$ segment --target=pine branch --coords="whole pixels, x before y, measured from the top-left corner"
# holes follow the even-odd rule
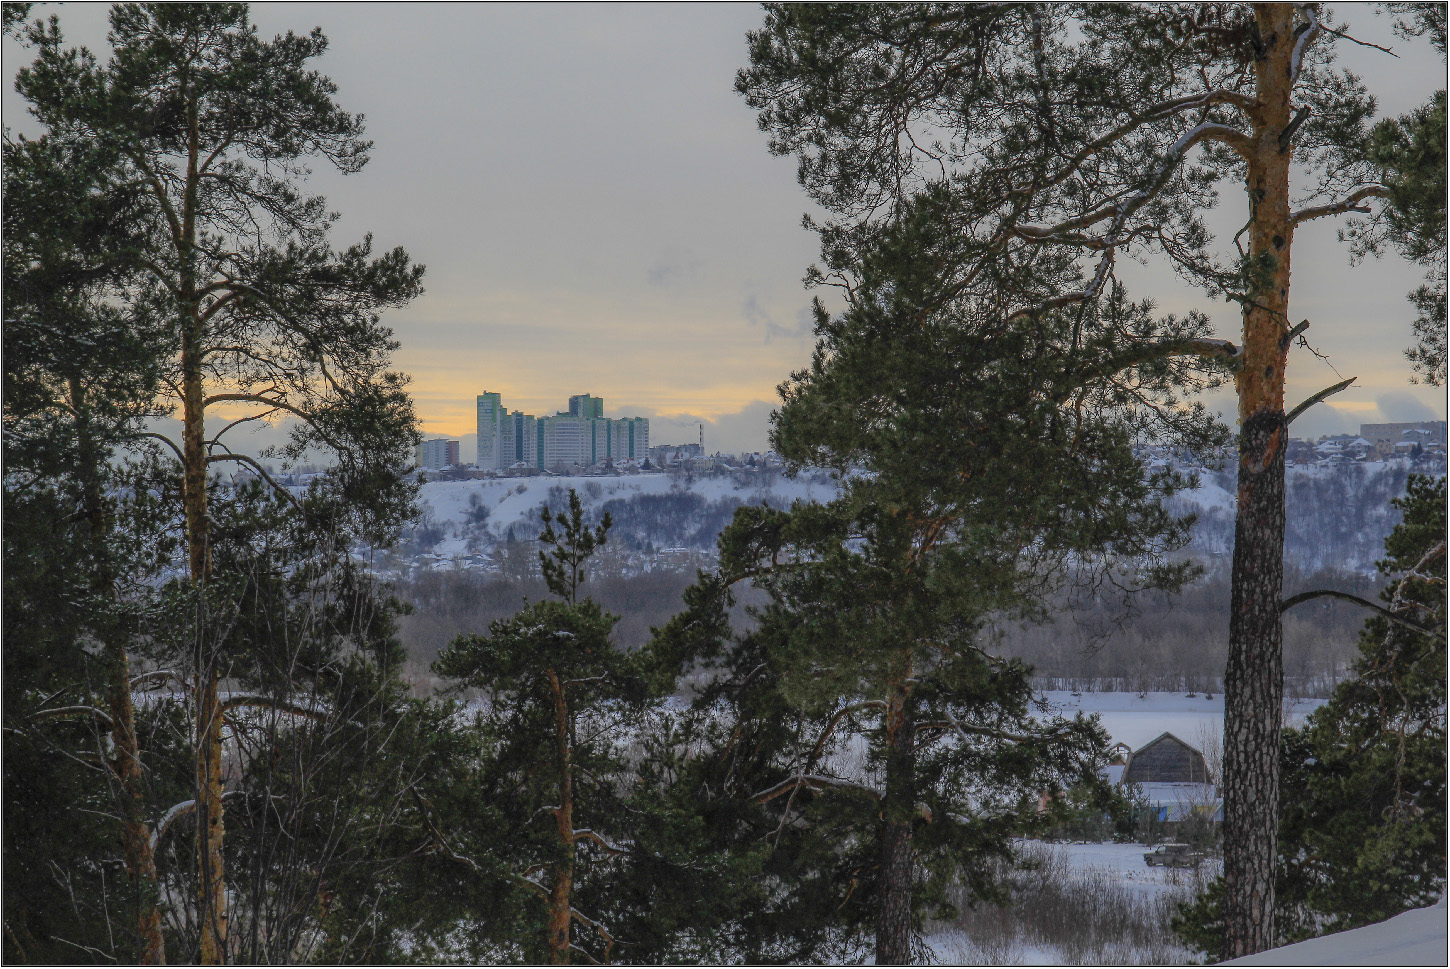
[[[164,683],[168,680],[175,680],[182,686],[183,690],[190,689],[190,684],[180,674],[172,670],[156,670],[137,675],[131,679],[131,685],[133,689],[144,683],[154,680]]]
[[[1320,218],[1349,212],[1368,213],[1372,211],[1361,203],[1370,198],[1389,198],[1387,186],[1377,183],[1359,187],[1347,197],[1335,203],[1311,207],[1290,214],[1290,225],[1296,227],[1301,223]]]
[[[87,717],[102,725],[108,731],[112,729],[113,723],[111,716],[103,710],[89,705],[71,705],[69,706],[39,710],[30,715],[29,719],[36,722],[53,719],[77,716]]]
[[[333,717],[333,712],[324,705],[320,706],[314,701],[306,705],[294,701],[270,697],[260,694],[239,694],[235,693],[227,696],[220,706],[220,710],[224,714],[238,707],[246,707],[272,709],[324,722]],[[356,721],[344,721],[349,725],[362,730],[362,725]]]
[[[1316,393],[1293,408],[1284,418],[1284,426],[1287,426],[1310,407],[1347,388],[1356,381],[1357,377],[1351,377]]]
[[[573,829],[573,836],[577,839],[584,838],[597,844],[611,856],[620,856],[628,853],[627,849],[618,847],[612,844],[592,829]]]
[[[196,805],[195,798],[172,805],[153,826],[150,838],[150,845],[153,855],[157,850],[161,840],[173,822],[179,817],[194,812]]]
[[[1294,606],[1314,599],[1327,597],[1340,599],[1354,603],[1378,613],[1388,620],[1442,641],[1447,640],[1444,629],[1431,628],[1408,619],[1382,606],[1352,594],[1336,590],[1321,589],[1298,594],[1283,601],[1280,613],[1287,611]]]
[[[887,705],[882,700],[868,700],[843,707],[833,714],[827,725],[813,747],[812,751],[807,761],[807,768],[814,765],[823,751],[824,745],[842,718],[855,710],[867,708],[883,708]]]
[[[868,794],[879,801],[883,796],[881,792],[869,786],[822,775],[796,775],[751,796],[751,802],[762,804],[802,787],[813,791],[822,788],[840,789]]]

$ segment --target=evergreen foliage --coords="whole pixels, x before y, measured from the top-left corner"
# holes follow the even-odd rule
[[[1443,90],[1435,94],[1428,103],[1402,117],[1381,121],[1372,131],[1366,154],[1382,171],[1390,195],[1380,221],[1350,227],[1358,251],[1377,253],[1386,242],[1406,257],[1427,267],[1426,283],[1408,296],[1418,312],[1413,324],[1417,343],[1406,351],[1418,377],[1430,385],[1443,385],[1446,369],[1446,114],[1446,96]],[[1442,37],[1444,8],[1436,5],[1442,20]]]
[[[576,951],[605,962],[614,955],[615,936],[599,913],[609,908],[625,847],[627,790],[619,781],[628,774],[622,727],[640,722],[646,701],[651,697],[651,676],[646,653],[624,654],[610,641],[617,619],[581,593],[587,559],[605,542],[610,524],[607,514],[595,528],[588,527],[578,495],[571,489],[567,514],[544,511],[540,542],[549,549],[538,553],[548,588],[557,599],[531,603],[513,617],[491,623],[488,634],[460,637],[435,661],[434,671],[484,692],[475,721],[483,741],[471,795],[492,809],[486,826],[469,817],[465,845],[468,857],[491,856],[514,891],[521,924],[496,923],[494,941],[512,959],[567,964]]]
[[[879,964],[910,959],[923,916],[946,913],[945,889],[960,880],[969,899],[994,897],[986,859],[1011,856],[1011,837],[1052,822],[1068,799],[1041,813],[1039,798],[1082,786],[1100,806],[1109,797],[1097,780],[1107,738],[1091,722],[1038,717],[1026,667],[992,654],[992,625],[1003,620],[1044,620],[1046,596],[1066,590],[1107,599],[1180,584],[1194,569],[1165,557],[1186,542],[1188,522],[1165,514],[1160,500],[1184,483],[1171,472],[1148,473],[1133,455],[1133,443],[1158,438],[1206,449],[1222,437],[1200,409],[1173,407],[1181,385],[1215,379],[1200,358],[1124,351],[1126,335],[1152,346],[1200,340],[1202,319],[1154,318],[1150,304],[1130,302],[1119,287],[1092,310],[1047,313],[1032,330],[1000,328],[1000,303],[951,297],[923,255],[952,247],[940,213],[950,199],[928,195],[913,201],[861,260],[848,310],[834,317],[817,304],[817,346],[811,366],[785,383],[771,443],[791,462],[831,467],[842,480],[840,497],[826,505],[740,509],[721,539],[721,575],[697,586],[694,658],[719,665],[722,677],[699,698],[702,717],[727,712],[701,785],[729,804],[737,819],[721,826],[744,848],[768,842],[768,903],[745,917],[748,958],[767,960],[849,956],[871,934]],[[719,642],[722,585],[748,579],[769,597],[754,630]],[[1040,283],[1044,267],[1024,267],[1002,289]]]
[[[1438,636],[1425,635],[1376,615],[1366,622],[1352,674],[1302,728],[1285,731],[1283,820],[1281,831],[1281,881],[1287,942],[1382,921],[1410,908],[1432,904],[1444,892],[1446,864],[1446,683],[1445,598],[1446,480],[1412,476],[1405,496],[1393,502],[1405,517],[1387,539],[1380,571],[1392,579],[1380,596],[1388,609],[1440,632]]]
[[[1242,307],[1243,343],[1115,333],[1127,371],[1153,357],[1199,355],[1231,365],[1237,392],[1240,460],[1229,652],[1225,672],[1227,933],[1232,954],[1245,955],[1274,945],[1272,893],[1282,687],[1281,620],[1285,427],[1303,408],[1349,385],[1342,382],[1291,410],[1283,399],[1288,350],[1310,321],[1293,325],[1289,313],[1290,259],[1295,228],[1309,221],[1359,211],[1391,193],[1365,148],[1375,103],[1359,77],[1334,66],[1334,45],[1353,38],[1319,5],[967,4],[860,5],[768,4],[763,26],[749,35],[751,65],[737,74],[737,89],[757,111],[773,152],[797,156],[801,186],[828,214],[819,224],[821,260],[807,280],[840,287],[853,313],[884,294],[869,285],[872,254],[887,249],[931,209],[937,237],[919,240],[915,273],[937,279],[938,302],[987,310],[989,340],[1029,340],[1057,310],[1089,318],[1117,298],[1117,257],[1162,256],[1188,284]],[[1226,245],[1215,241],[1203,216],[1230,184],[1246,192],[1246,222]],[[996,380],[997,353],[942,342],[941,352],[977,353],[964,362],[983,384]],[[1434,13],[1416,7],[1403,22],[1434,34]],[[1115,360],[1103,374],[1066,369],[1068,397],[1076,379],[1112,376]],[[949,470],[956,455],[943,450],[941,465]],[[849,403],[874,411],[869,397]]]
[[[161,329],[148,311],[113,298],[133,280],[128,270],[109,263],[103,239],[124,233],[135,206],[117,186],[106,148],[59,134],[31,141],[12,139],[7,131],[4,146],[4,245],[5,341],[3,387],[5,694],[5,786],[8,815],[5,843],[6,897],[28,901],[6,907],[5,955],[12,960],[70,961],[85,951],[124,961],[146,961],[161,955],[155,874],[145,842],[146,821],[156,791],[141,772],[128,657],[155,611],[148,583],[169,543],[147,531],[156,524],[147,497],[126,490],[138,469],[116,463],[117,450],[136,444],[158,382]],[[7,34],[24,15],[7,5]]]
[[[1412,476],[1405,495],[1393,502],[1405,517],[1386,540],[1381,572],[1393,578],[1380,595],[1390,612],[1442,632],[1430,636],[1376,614],[1365,623],[1352,673],[1302,728],[1285,730],[1282,752],[1284,787],[1278,872],[1279,923],[1288,943],[1380,922],[1411,908],[1432,904],[1444,892],[1446,857],[1445,687],[1446,673],[1445,606],[1446,480]],[[1185,908],[1174,926],[1187,943],[1221,957],[1222,882],[1216,882],[1198,902]]]
[[[386,369],[395,344],[378,313],[419,293],[421,272],[400,248],[375,259],[369,241],[334,251],[327,238],[336,215],[299,188],[312,156],[356,172],[368,157],[360,120],[335,106],[331,81],[306,65],[327,48],[321,31],[261,40],[241,4],[120,5],[111,10],[110,61],[65,45],[57,18],[20,28],[8,7],[6,26],[36,53],[16,82],[45,135],[6,142],[6,339],[6,397],[7,495],[15,487],[9,450],[53,468],[79,453],[72,478],[90,536],[87,580],[101,619],[79,633],[106,646],[117,783],[122,787],[127,865],[143,896],[167,884],[168,945],[185,960],[286,959],[317,925],[313,907],[298,902],[353,846],[336,827],[300,868],[287,866],[279,849],[329,794],[311,785],[320,764],[336,764],[384,738],[396,695],[392,606],[348,554],[355,542],[389,542],[409,513],[412,489],[401,475],[416,434],[405,378]],[[145,685],[182,687],[194,730],[164,737],[143,768],[131,723],[128,653],[166,664]],[[303,497],[277,486],[260,457],[295,461],[314,448],[329,452],[336,463],[319,486]],[[273,454],[253,455],[223,436],[283,414],[294,422],[290,443]],[[223,723],[241,757],[225,796],[240,807],[237,847],[224,843]],[[142,962],[163,958],[160,925],[141,905]],[[179,439],[169,439],[141,419],[174,414],[182,419]],[[113,451],[141,458],[123,480],[106,463]],[[224,867],[246,860],[246,876],[227,889]],[[130,507],[127,533],[114,524],[117,504]],[[215,472],[238,465],[248,473],[227,483]],[[149,844],[159,845],[168,862],[158,875]],[[198,875],[190,880],[178,864],[189,852]],[[167,760],[189,746],[191,768]],[[283,749],[294,754],[288,772],[276,769]],[[174,579],[182,550],[186,582]],[[223,677],[242,689],[224,696]]]

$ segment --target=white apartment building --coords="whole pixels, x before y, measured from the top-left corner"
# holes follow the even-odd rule
[[[587,394],[573,396],[569,400],[570,411],[538,418],[518,412],[509,413],[503,406],[499,394],[487,392],[478,397],[478,468],[503,469],[520,462],[544,469],[592,466],[604,462],[645,461],[649,441],[648,418],[610,418],[603,417],[603,400]]]
[[[415,452],[416,465],[420,468],[440,469],[460,465],[459,442],[446,439],[434,439],[424,441],[417,445]]]

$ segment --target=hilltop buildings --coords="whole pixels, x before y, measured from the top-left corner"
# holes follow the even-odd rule
[[[441,469],[460,465],[459,442],[445,439],[424,440],[416,447],[415,454],[416,465],[420,468]]]
[[[576,466],[588,467],[608,461],[619,463],[644,462],[649,446],[649,423],[647,418],[605,418],[603,399],[586,394],[569,397],[569,409],[551,416],[537,417],[505,409],[499,393],[486,392],[477,397],[477,467],[484,470],[509,468],[519,463],[547,470]]]
[[[1384,457],[1399,453],[1405,454],[1426,450],[1444,450],[1447,443],[1447,421],[1421,421],[1402,423],[1365,424],[1360,425],[1359,438],[1367,443],[1378,456]]]

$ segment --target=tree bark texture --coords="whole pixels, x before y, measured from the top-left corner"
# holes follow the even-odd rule
[[[916,817],[914,716],[909,684],[903,682],[898,685],[886,711],[887,747],[885,793],[881,803],[881,821],[875,961],[877,965],[907,965],[911,961],[912,898],[914,875],[913,825]]]
[[[136,900],[137,959],[142,965],[164,965],[165,951],[157,900],[159,887],[146,812],[143,773],[131,689],[129,661],[123,632],[104,618],[97,633],[102,642],[107,668],[107,702],[111,719],[111,737],[114,754],[110,764],[120,808],[124,859]],[[85,415],[90,413],[80,380],[73,377],[69,382],[72,409],[77,415],[78,465],[93,557],[93,590],[100,602],[109,603],[115,598],[115,569],[106,541],[108,527],[100,473],[102,457]]]
[[[549,898],[548,937],[551,965],[569,965],[571,956],[571,928],[572,910],[571,897],[576,849],[572,814],[573,810],[572,769],[567,700],[562,682],[552,669],[548,675],[555,699],[556,752],[559,771],[559,804],[556,812],[561,858],[554,868]]]
[[[204,588],[210,577],[207,478],[207,457],[204,432],[204,387],[202,377],[202,331],[190,278],[183,278],[183,298],[189,314],[182,347],[183,413],[183,494],[190,576],[196,601],[195,653],[194,657],[196,702],[195,753],[198,888],[199,962],[205,965],[224,964],[227,952],[227,910],[223,849],[225,829],[222,794],[222,712],[219,700],[218,658],[208,653],[204,627]]]
[[[1257,274],[1244,305],[1242,361],[1236,380],[1240,423],[1237,507],[1232,575],[1230,639],[1225,675],[1224,790],[1225,957],[1233,958],[1252,954],[1275,946],[1274,891],[1278,823],[1279,757],[1283,686],[1281,609],[1283,573],[1285,462],[1284,396],[1289,324],[1288,305],[1292,232],[1289,195],[1290,153],[1279,141],[1291,122],[1291,60],[1295,42],[1293,6],[1286,4],[1259,4],[1254,8],[1262,52],[1257,60],[1256,93],[1260,115],[1255,120],[1247,186],[1251,215],[1249,254]]]
[[[196,810],[199,889],[200,964],[219,965],[225,962],[227,951],[227,917],[225,875],[223,863],[224,826],[221,765],[222,751],[221,720],[223,716],[219,700],[218,680],[212,668],[199,671],[196,687],[197,695],[196,779],[198,793]]]

